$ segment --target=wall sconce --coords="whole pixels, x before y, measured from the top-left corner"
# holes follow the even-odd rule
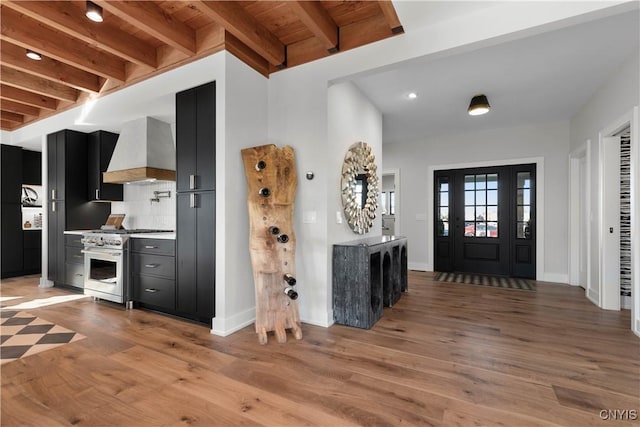
[[[103,12],[102,7],[90,1],[86,1],[86,10],[85,15],[91,20],[98,23],[103,22]]]
[[[488,113],[491,107],[485,94],[478,94],[480,95],[475,95],[472,99],[468,108],[468,114],[473,116],[482,115]]]

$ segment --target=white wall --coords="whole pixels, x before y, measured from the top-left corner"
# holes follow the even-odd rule
[[[590,184],[591,194],[589,211],[591,234],[591,251],[589,255],[591,287],[598,289],[600,277],[599,252],[601,239],[598,228],[600,221],[600,206],[603,195],[598,192],[601,157],[598,147],[600,134],[624,116],[628,116],[632,120],[635,113],[635,125],[637,126],[637,108],[640,104],[640,64],[639,55],[636,51],[594,94],[571,120],[571,147],[575,150],[590,140],[591,148],[591,162],[588,166],[591,178]],[[640,224],[640,215],[637,198],[640,181],[638,143],[638,128],[632,131],[632,146],[631,150],[632,160],[632,226]],[[632,269],[633,275],[632,292],[635,308],[632,317],[635,321],[634,330],[640,334],[640,276],[638,272],[640,264],[637,252],[634,257]],[[632,251],[639,247],[637,229],[632,231]]]
[[[223,101],[222,105],[218,102],[216,107],[223,117],[218,116],[216,163],[216,257],[211,261],[216,263],[216,315],[213,321],[212,332],[219,335],[227,335],[253,322],[255,318],[255,302],[254,285],[249,248],[249,223],[247,205],[247,185],[240,150],[243,148],[267,144],[267,79],[230,54],[225,52],[225,85],[216,85],[218,101]]]
[[[377,212],[377,216],[369,232],[364,235],[354,233],[347,223],[343,213],[341,193],[341,173],[344,157],[351,145],[360,141],[366,142],[371,148],[376,160],[378,180],[382,181],[382,169],[381,165],[382,151],[382,115],[355,85],[349,82],[331,85],[328,90],[328,138],[327,149],[328,153],[326,173],[328,194],[327,217],[327,257],[328,261],[326,267],[326,309],[329,314],[327,320],[329,324],[333,323],[332,306],[332,261],[333,244],[369,237],[381,235],[381,208]],[[336,217],[340,213],[343,222],[338,225]],[[303,311],[301,307],[301,319]]]
[[[446,169],[449,164],[457,167],[467,164],[489,163],[499,165],[503,161],[544,157],[544,171],[543,201],[538,201],[545,211],[537,213],[544,216],[544,259],[537,261],[543,263],[543,276],[538,280],[550,280],[566,282],[568,277],[567,258],[568,238],[567,223],[568,201],[568,175],[566,164],[569,148],[569,122],[557,122],[544,124],[489,130],[471,133],[444,136],[406,143],[383,145],[384,168],[399,168],[403,176],[400,191],[403,195],[399,210],[403,227],[403,235],[409,236],[409,267],[433,271],[433,235],[428,233],[433,208],[427,200],[427,189],[433,188],[433,177],[428,174],[429,167]]]

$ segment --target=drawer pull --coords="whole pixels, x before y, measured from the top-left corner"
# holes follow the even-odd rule
[[[147,249],[156,249],[159,247],[155,246],[147,245],[144,247]]]
[[[145,264],[144,266],[148,268],[155,268],[159,266],[159,264]]]
[[[83,275],[84,274],[76,273],[75,272],[75,276],[82,277]]]
[[[158,290],[153,288],[145,288],[144,290],[145,292],[154,293],[158,292]]]

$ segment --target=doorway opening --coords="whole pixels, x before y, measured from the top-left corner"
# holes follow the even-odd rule
[[[523,164],[461,169],[435,170],[434,175],[434,270],[439,271],[451,271],[488,274],[536,279],[536,164]]]
[[[391,236],[393,235],[400,236],[400,181],[399,170],[394,170],[384,171],[382,174],[381,198],[382,222],[382,234]]]

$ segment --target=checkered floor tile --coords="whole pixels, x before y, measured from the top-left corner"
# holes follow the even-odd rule
[[[46,350],[83,339],[85,336],[36,317],[27,312],[10,310],[5,308],[0,313],[0,358],[2,364]]]

